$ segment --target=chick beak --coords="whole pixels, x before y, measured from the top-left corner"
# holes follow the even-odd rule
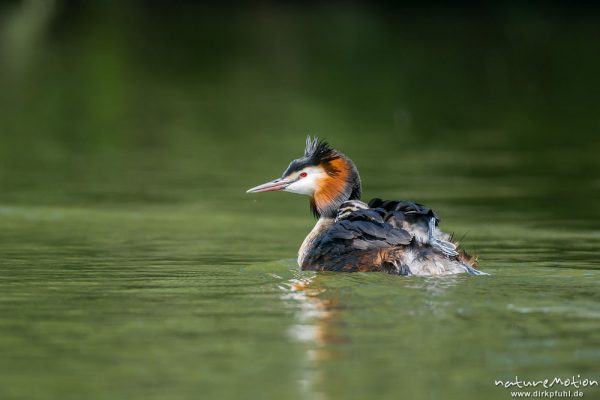
[[[293,181],[282,178],[278,178],[270,182],[265,183],[249,189],[246,193],[258,193],[263,192],[276,191],[285,189]]]

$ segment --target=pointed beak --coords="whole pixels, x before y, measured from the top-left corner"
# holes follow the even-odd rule
[[[274,180],[252,188],[245,193],[256,193],[263,192],[276,191],[285,189],[293,181],[280,178]]]

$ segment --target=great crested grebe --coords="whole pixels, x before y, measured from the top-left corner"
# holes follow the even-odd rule
[[[439,218],[432,210],[419,204],[406,201],[383,201],[377,198],[373,199],[367,204],[361,201],[361,181],[355,164],[345,155],[330,147],[328,143],[308,136],[303,157],[292,161],[281,177],[248,190],[247,194],[282,190],[310,196],[310,204],[313,214],[319,219],[302,244],[298,254],[298,263],[302,270],[360,272],[380,271],[392,274],[425,276],[464,273],[479,275],[485,274],[477,269],[476,259],[458,248],[451,236],[438,229]]]

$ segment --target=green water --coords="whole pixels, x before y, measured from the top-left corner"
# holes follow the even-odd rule
[[[363,6],[257,6],[232,11],[180,4],[176,6],[109,3],[101,8],[88,3],[12,2],[1,7],[0,142],[0,399],[507,399],[510,391],[494,386],[494,379],[533,379],[578,376],[600,380],[600,125],[598,27],[593,13],[568,10],[485,9],[473,14],[461,9],[389,11]],[[384,275],[300,272],[294,267],[297,248],[314,223],[305,197],[285,193],[245,194],[246,189],[279,176],[292,158],[300,157],[306,133],[320,134],[358,163],[366,197],[402,198],[424,203],[440,213],[443,227],[456,235],[490,275],[411,278]],[[587,399],[600,395],[597,388],[582,389]]]

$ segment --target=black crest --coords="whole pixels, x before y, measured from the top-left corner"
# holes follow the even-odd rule
[[[319,140],[317,136],[312,137],[308,135],[306,140],[306,144],[304,154],[304,158],[311,161],[315,166],[321,162],[335,159],[340,157],[335,150],[324,140]]]
[[[304,152],[304,156],[291,162],[289,166],[283,174],[284,177],[293,172],[298,171],[307,166],[316,166],[321,163],[334,160],[340,157],[340,154],[334,149],[324,140],[319,140],[317,136],[312,137],[309,135],[306,140],[306,144]]]

